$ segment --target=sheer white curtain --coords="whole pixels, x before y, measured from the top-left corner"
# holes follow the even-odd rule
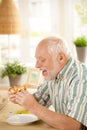
[[[21,57],[20,61],[21,59],[21,61],[26,63],[29,62],[29,55],[30,49],[29,44],[30,40],[29,35],[29,30],[30,32],[29,28],[30,24],[29,26],[29,0],[18,0],[19,10],[20,10],[22,22],[23,30],[21,37],[20,47]]]
[[[49,33],[49,35],[59,35],[63,37],[68,42],[68,46],[69,46],[71,51],[74,52],[74,57],[76,57],[76,53],[75,48],[73,44],[73,9],[73,0],[39,0],[18,0],[19,7],[21,12],[22,19],[24,30],[24,32],[22,36],[20,45],[21,49],[21,58],[23,62],[28,63],[28,62],[32,63],[34,60],[34,58],[35,48],[40,38],[40,36],[31,40],[31,34],[30,34],[32,30],[34,31],[38,31],[36,32],[41,34],[45,33]],[[31,19],[33,15],[33,20],[34,18],[34,14],[36,18],[34,22],[34,24],[32,20]],[[31,8],[30,4],[32,3],[33,7],[32,6],[33,11],[30,10]],[[30,20],[32,21],[32,24],[30,24]],[[38,19],[39,17],[39,20],[43,20],[42,21],[38,21]],[[45,36],[41,36],[42,39]],[[34,5],[37,4],[37,6]],[[37,7],[39,8],[34,8]],[[48,20],[47,18],[48,16]]]
[[[73,55],[75,57],[77,57],[76,52],[75,45],[74,47],[73,40],[73,33],[74,35],[73,28],[74,19],[73,12],[73,7],[74,5],[73,0],[66,0],[68,1],[64,0],[51,0],[51,16],[52,28],[52,32],[54,32],[54,34],[59,35],[65,39],[68,43],[68,45],[71,51],[74,52]]]
[[[21,38],[21,44],[20,42],[21,52],[21,61],[27,63],[29,63],[31,66],[34,65],[35,61],[34,54],[35,56],[35,48],[39,41],[39,40],[43,38],[45,34],[49,33],[51,29],[50,24],[50,19],[47,18],[51,17],[49,15],[50,8],[49,10],[49,1],[51,0],[19,0],[18,2],[20,11],[21,13],[22,20],[24,31]],[[32,35],[38,35],[34,37]]]

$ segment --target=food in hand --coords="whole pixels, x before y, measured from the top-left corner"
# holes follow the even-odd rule
[[[23,91],[21,90],[26,90],[26,86],[25,85],[23,86],[18,86],[10,87],[9,90],[10,92],[16,94],[18,92]]]

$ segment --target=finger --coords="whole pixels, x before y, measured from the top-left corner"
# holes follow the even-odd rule
[[[24,101],[25,97],[26,96],[22,93],[20,91],[17,95],[16,93],[16,98],[17,102],[19,102]]]
[[[15,100],[16,100],[17,104],[22,105],[24,104],[24,99],[22,97],[18,96],[17,96]]]
[[[16,103],[16,98],[14,97],[9,97],[9,101]]]
[[[19,92],[16,94],[16,98],[19,97],[23,98],[21,97],[25,96],[25,94],[21,92]]]
[[[12,94],[9,90],[8,92],[8,95]]]
[[[28,95],[29,93],[28,92],[23,90],[23,91],[18,92],[17,91],[16,96],[18,95],[22,97]]]
[[[25,90],[21,90],[23,91],[19,91],[24,94],[28,94],[29,92]]]

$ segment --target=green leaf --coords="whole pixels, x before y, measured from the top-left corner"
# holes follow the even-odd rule
[[[27,68],[23,65],[18,62],[19,61],[14,61],[13,63],[7,62],[4,67],[4,69],[2,69],[1,73],[1,77],[4,78],[6,76],[8,76],[17,77],[15,76],[19,75],[23,74],[27,72]]]
[[[74,43],[75,45],[80,47],[87,46],[87,37],[85,36],[81,36],[77,37],[74,41]]]

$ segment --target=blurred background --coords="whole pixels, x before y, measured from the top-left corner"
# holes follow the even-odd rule
[[[74,38],[81,35],[87,35],[87,0],[42,0],[13,0],[13,1],[17,8],[20,14],[22,26],[22,33],[20,34],[0,34],[0,64],[4,64],[8,59],[11,60],[17,59],[24,63],[29,64],[29,66],[34,66],[35,64],[35,59],[34,57],[35,53],[35,49],[39,41],[43,38],[49,36],[62,36],[68,43],[68,45],[73,53],[73,56],[77,57],[76,56],[76,51],[75,47],[73,43]],[[2,3],[2,0],[0,0],[0,3]]]
[[[50,36],[60,36],[64,38],[67,42],[67,44],[74,57],[77,58],[77,52],[76,47],[74,43],[74,39],[80,36],[87,36],[87,0],[0,0],[0,72],[4,65],[7,61],[11,61],[18,60],[23,63],[28,67],[34,67],[35,65],[35,50],[37,45],[39,41],[45,37]],[[0,86],[5,86],[9,85],[8,80],[9,79],[0,79]],[[84,62],[87,63],[87,49],[86,51],[85,58]],[[82,57],[82,52],[84,52],[85,51],[80,51]],[[86,41],[86,46],[87,44],[87,39]]]
[[[68,43],[68,45],[73,53],[73,56],[76,57],[76,49],[73,43],[74,38],[75,38],[81,35],[87,35],[87,0],[13,0],[13,1],[17,8],[19,12],[21,19],[22,29],[22,33],[16,34],[0,34],[0,64],[4,64],[6,61],[11,60],[17,59],[24,63],[28,64],[30,66],[34,66],[35,64],[35,49],[39,41],[43,38],[49,36],[62,36]],[[2,0],[0,0],[0,3],[2,3]]]

